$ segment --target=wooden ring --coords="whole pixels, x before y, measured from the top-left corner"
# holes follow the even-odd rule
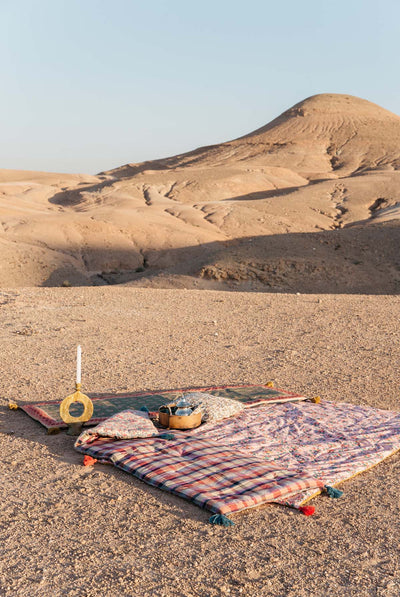
[[[64,423],[68,424],[75,423],[86,422],[92,417],[93,413],[93,404],[89,397],[85,395],[79,391],[78,391],[73,394],[67,397],[61,402],[60,407],[60,415]],[[83,403],[84,409],[83,413],[79,416],[75,417],[71,415],[69,411],[71,404],[77,402]]]

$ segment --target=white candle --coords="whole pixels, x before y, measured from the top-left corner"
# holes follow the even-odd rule
[[[81,383],[81,353],[82,355],[81,347],[82,346],[78,345],[77,350],[77,364],[76,379],[76,383],[79,384]]]

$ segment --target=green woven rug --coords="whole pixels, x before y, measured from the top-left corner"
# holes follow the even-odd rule
[[[93,417],[86,425],[96,425],[111,416],[123,410],[130,409],[139,409],[144,406],[150,411],[158,411],[159,407],[178,398],[183,392],[196,391],[201,391],[217,396],[222,396],[237,400],[244,403],[246,407],[251,407],[259,404],[306,400],[307,397],[263,385],[237,386],[221,386],[154,391],[111,395],[89,395],[93,403],[94,409]],[[19,407],[31,417],[39,422],[50,431],[68,427],[61,419],[59,411],[61,400],[56,401],[38,402],[26,404],[20,404]],[[70,412],[71,416],[80,416],[82,407],[79,402],[71,405]]]

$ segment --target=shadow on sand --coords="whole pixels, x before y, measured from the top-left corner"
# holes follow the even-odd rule
[[[125,284],[168,288],[187,287],[236,291],[323,293],[348,294],[400,294],[400,223],[390,222],[311,233],[294,233],[265,236],[246,237],[222,242],[212,242],[194,246],[158,251],[149,249],[142,251],[143,265],[129,270],[123,264],[129,263],[130,254],[100,246],[81,248],[86,261],[99,263],[99,271],[95,273],[75,269],[70,265],[56,269],[42,285],[47,286],[61,286],[66,279],[74,286]],[[108,266],[102,269],[102,262]]]

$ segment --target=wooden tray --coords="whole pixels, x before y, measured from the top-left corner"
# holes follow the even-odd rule
[[[198,427],[201,423],[202,413],[200,412],[186,416],[179,416],[171,414],[167,412],[163,412],[159,411],[159,423],[164,427],[172,429],[179,429],[183,430],[192,429]]]

